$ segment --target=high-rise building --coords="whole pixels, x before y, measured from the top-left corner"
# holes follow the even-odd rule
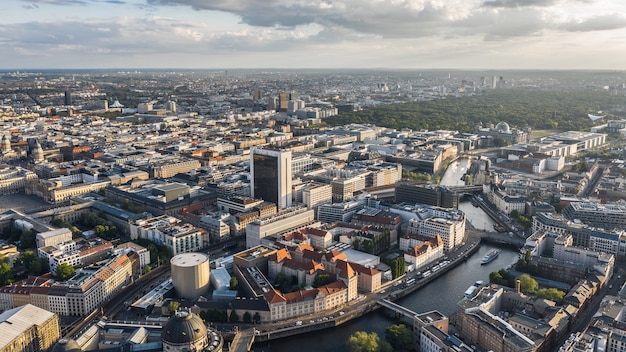
[[[72,103],[71,96],[71,92],[69,90],[65,90],[64,95],[64,104],[67,105],[71,105]]]
[[[262,91],[260,89],[256,89],[254,90],[253,99],[254,101],[258,101],[262,99],[263,95]]]
[[[278,111],[287,111],[288,107],[288,102],[289,100],[286,92],[285,91],[281,91],[279,94]]]
[[[251,192],[253,198],[260,199],[277,204],[281,208],[287,208],[291,206],[292,198],[292,176],[291,165],[292,155],[290,150],[263,149],[259,148],[252,148],[251,155],[250,169],[251,177]]]
[[[272,96],[268,97],[268,103],[267,110],[270,111],[276,111],[278,108],[278,103],[276,97]]]

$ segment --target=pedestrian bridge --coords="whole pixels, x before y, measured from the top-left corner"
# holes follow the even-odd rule
[[[389,310],[394,312],[397,317],[404,317],[409,319],[412,321],[417,314],[417,313],[409,309],[386,299],[381,299],[377,301],[379,305]]]

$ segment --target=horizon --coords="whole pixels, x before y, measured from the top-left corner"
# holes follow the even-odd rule
[[[1,70],[29,70],[39,67],[54,69],[142,68],[174,69],[261,69],[279,67],[286,69],[384,69],[390,67],[407,70],[441,69],[480,70],[625,70],[626,65],[622,59],[626,54],[626,3],[616,0],[536,0],[523,2],[518,0],[399,0],[384,4],[379,0],[311,0],[275,0],[261,4],[251,0],[8,0],[3,3],[4,22],[0,26],[0,40],[5,48]]]

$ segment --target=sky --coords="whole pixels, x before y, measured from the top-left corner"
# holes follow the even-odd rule
[[[0,69],[93,68],[192,68],[205,69],[250,68],[345,68],[450,69],[585,69],[626,70],[626,1],[622,0],[0,0]]]

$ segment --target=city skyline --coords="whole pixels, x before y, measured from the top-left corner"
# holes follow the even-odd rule
[[[625,54],[626,24],[626,5],[615,0],[531,0],[411,1],[297,1],[275,0],[261,4],[248,0],[226,1],[174,0],[10,0],[2,4],[5,20],[0,26],[0,39],[5,49],[0,69],[58,68],[62,69],[103,68],[309,68],[508,69],[625,69],[621,58]]]

